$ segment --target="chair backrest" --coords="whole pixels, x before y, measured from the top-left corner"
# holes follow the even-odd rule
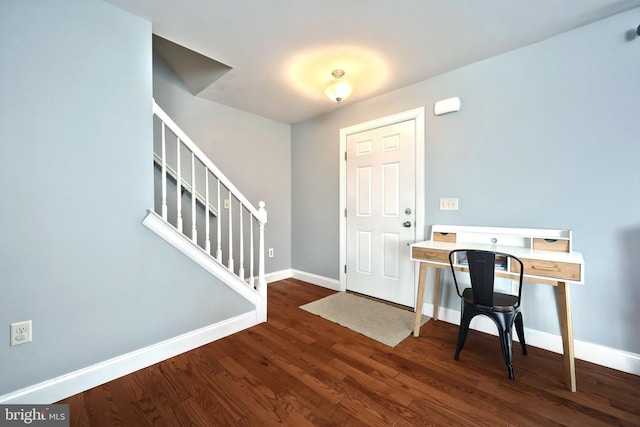
[[[499,252],[483,250],[462,249],[458,249],[450,252],[449,256],[449,260],[457,292],[460,297],[462,296],[457,279],[454,266],[454,257],[456,253],[466,252],[466,259],[468,263],[469,272],[474,303],[490,307],[494,306],[494,293],[495,279],[496,259],[498,256],[500,261],[515,262],[519,264],[519,287],[517,297],[518,305],[520,302],[520,298],[523,279],[523,265],[521,260],[510,254]]]

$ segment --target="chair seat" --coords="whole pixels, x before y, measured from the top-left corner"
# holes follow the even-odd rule
[[[518,300],[517,296],[495,292],[494,293],[494,307],[487,307],[493,311],[506,312],[513,311],[518,305]],[[462,297],[465,303],[474,304],[472,288],[465,288],[462,293]]]

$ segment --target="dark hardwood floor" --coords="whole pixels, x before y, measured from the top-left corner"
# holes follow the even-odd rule
[[[369,426],[488,425],[542,426],[547,425],[587,426],[640,425],[640,377],[576,360],[578,392],[570,393],[564,385],[561,355],[531,347],[525,357],[514,347],[515,382],[508,379],[497,337],[471,331],[459,362],[453,360],[458,326],[442,322],[430,321],[422,327],[420,338],[409,337],[395,348],[391,348],[300,309],[301,305],[335,292],[292,279],[269,284],[268,322],[207,345],[74,396],[58,403],[70,403],[71,426],[259,426],[278,425]]]

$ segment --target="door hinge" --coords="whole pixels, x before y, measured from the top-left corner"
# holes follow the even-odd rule
[[[345,150],[344,155],[344,160],[347,161],[347,153]]]
[[[345,263],[344,268],[344,272],[346,275],[347,271],[347,266]]]
[[[345,219],[347,216],[347,210],[345,207],[344,213]]]

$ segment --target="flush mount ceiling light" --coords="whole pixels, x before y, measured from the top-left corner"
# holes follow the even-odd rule
[[[324,91],[327,96],[333,101],[339,103],[347,98],[352,92],[352,88],[348,80],[343,78],[346,73],[342,70],[337,69],[332,72],[334,79],[328,82],[325,86]]]

